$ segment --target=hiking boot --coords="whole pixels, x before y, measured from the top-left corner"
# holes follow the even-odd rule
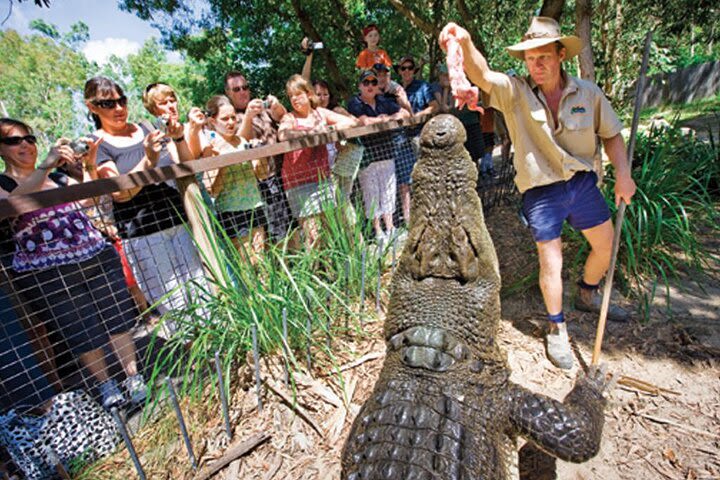
[[[132,403],[138,405],[144,402],[147,396],[147,387],[141,374],[137,374],[127,378],[123,383],[123,385]]]
[[[589,290],[580,288],[575,298],[574,304],[576,309],[581,311],[593,313],[600,313],[602,302],[602,296],[599,291],[599,289]],[[622,322],[628,322],[630,319],[630,314],[628,311],[617,305],[610,303],[608,309],[607,317],[609,321]]]
[[[559,368],[567,370],[571,369],[573,365],[573,355],[567,332],[567,328],[565,323],[559,323],[556,328],[550,330],[545,336],[547,357],[553,364]]]
[[[116,381],[112,379],[106,381],[99,384],[99,389],[101,397],[101,403],[104,408],[109,411],[113,407],[118,407],[125,404],[126,400],[119,387]]]

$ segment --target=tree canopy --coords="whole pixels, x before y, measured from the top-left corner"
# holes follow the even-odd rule
[[[340,98],[346,98],[356,90],[355,58],[363,47],[361,31],[369,22],[380,26],[381,45],[395,61],[408,53],[417,59],[425,79],[434,79],[434,69],[445,59],[437,44],[437,35],[446,23],[452,20],[466,27],[494,70],[504,71],[511,68],[523,74],[523,64],[506,54],[504,47],[517,41],[526,30],[530,16],[540,13],[558,18],[564,32],[591,39],[592,48],[587,59],[565,65],[571,72],[594,78],[618,107],[625,104],[639,69],[643,39],[649,28],[655,30],[649,73],[665,71],[720,57],[720,6],[710,0],[543,0],[484,0],[118,0],[121,7],[160,28],[162,38],[148,40],[138,52],[123,59],[114,56],[103,67],[87,61],[80,52],[90,33],[87,25],[79,21],[64,32],[41,19],[31,22],[32,34],[23,36],[12,30],[0,31],[0,70],[4,76],[0,86],[0,113],[23,119],[47,135],[48,141],[63,135],[76,135],[91,128],[81,99],[84,80],[102,73],[118,81],[128,93],[132,121],[147,115],[140,102],[145,85],[159,81],[170,83],[179,94],[181,112],[193,105],[202,106],[211,95],[222,92],[223,75],[230,70],[245,71],[257,97],[272,93],[285,102],[284,84],[291,75],[300,72],[305,58],[298,47],[304,35],[325,46],[315,54],[312,77],[329,81]],[[168,63],[165,49],[181,52],[185,58],[182,64]],[[47,0],[34,3],[47,8]]]
[[[282,94],[285,79],[301,70],[303,58],[298,50],[303,35],[326,46],[315,58],[314,77],[328,80],[343,98],[354,91],[354,61],[362,46],[361,29],[369,23],[377,23],[382,35],[381,45],[395,60],[409,53],[425,64],[426,79],[443,58],[437,44],[437,34],[448,21],[455,21],[470,30],[476,44],[496,70],[516,69],[522,71],[523,66],[505,53],[504,47],[517,41],[525,30],[532,14],[545,14],[560,20],[566,33],[580,31],[583,14],[587,20],[587,34],[591,39],[590,74],[616,102],[625,97],[637,74],[644,35],[650,29],[656,30],[651,71],[663,71],[718,56],[720,9],[715,2],[704,0],[610,0],[594,3],[588,0],[520,0],[516,2],[467,0],[241,0],[208,0],[201,3],[191,0],[121,0],[121,7],[156,25],[164,32],[162,41],[167,47],[184,51],[202,67],[211,90],[221,91],[223,73],[232,69],[244,70],[253,83],[257,94],[268,93]],[[577,71],[577,65],[570,64],[571,71]]]

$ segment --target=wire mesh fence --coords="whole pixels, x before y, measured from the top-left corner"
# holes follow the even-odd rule
[[[219,351],[218,370],[228,375],[234,358],[247,352],[282,352],[287,371],[313,361],[310,346],[331,354],[332,336],[361,321],[365,298],[372,298],[380,307],[380,275],[395,264],[409,210],[412,168],[420,152],[416,120],[313,133],[270,145],[220,140],[215,132],[204,132],[211,156],[144,170],[136,168],[122,148],[97,163],[112,162],[120,175],[88,182],[68,168],[48,174],[43,191],[0,199],[0,439],[2,460],[9,472],[41,479],[72,467],[73,457],[92,461],[121,440],[106,411],[134,412],[148,404],[147,393],[166,392],[164,377],[181,378],[179,394],[198,394],[215,367],[213,354]],[[495,159],[495,175],[479,179],[478,188],[486,212],[513,195],[512,161]],[[88,431],[66,433],[68,438],[90,438],[85,443],[62,441],[44,450],[38,447],[63,428],[62,415],[78,418]],[[19,187],[12,177],[2,176],[0,187],[9,192]],[[69,392],[82,392],[82,403],[57,401]],[[383,254],[392,255],[392,262],[382,262]]]

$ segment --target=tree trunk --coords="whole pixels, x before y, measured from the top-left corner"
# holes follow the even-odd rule
[[[340,98],[345,98],[351,94],[347,84],[341,73],[334,56],[328,48],[320,50],[321,55],[327,66],[331,81],[334,85]],[[310,38],[313,42],[323,42],[321,35],[314,26],[312,22],[312,18],[302,7],[300,0],[291,0],[291,3],[303,30],[306,36]]]
[[[609,91],[609,79],[610,75],[609,68],[608,52],[609,48],[608,41],[608,25],[609,21],[608,16],[608,12],[611,6],[609,2],[600,2],[597,12],[599,22],[600,40],[599,44],[602,51],[598,52],[600,60],[600,72],[603,84],[603,89],[607,94]]]
[[[389,2],[397,11],[408,19],[410,23],[427,35],[433,35],[437,36],[440,32],[436,25],[435,25],[421,17],[403,2],[399,0],[389,0]]]
[[[619,39],[621,38],[623,26],[623,15],[622,0],[616,0],[615,22],[615,26],[613,34],[610,39],[610,45],[608,49],[608,70],[610,73],[606,81],[607,83],[607,88],[605,88],[605,92],[610,96],[615,96],[615,85],[612,81],[614,77],[620,78],[619,73],[620,73],[619,56],[617,52],[617,47]]]
[[[591,0],[576,0],[576,34],[585,45],[578,56],[579,62],[580,78],[595,82],[595,71],[591,39],[591,25],[592,9]]]
[[[565,0],[544,0],[539,15],[553,18],[559,22],[565,4]]]
[[[486,57],[486,49],[475,21],[476,15],[471,14],[466,4],[465,0],[456,0],[458,11],[466,29],[470,32],[473,42],[482,55]]]

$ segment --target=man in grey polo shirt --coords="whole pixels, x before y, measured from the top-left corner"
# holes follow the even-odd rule
[[[564,220],[581,231],[590,244],[591,251],[586,261],[574,306],[581,310],[598,312],[601,301],[598,286],[609,266],[613,234],[613,229],[608,208],[597,186],[597,177],[593,169],[593,161],[600,153],[599,138],[615,170],[615,200],[618,205],[621,199],[629,204],[636,188],[630,174],[624,142],[620,134],[622,125],[603,93],[595,84],[569,76],[562,68],[562,62],[578,54],[583,46],[581,40],[574,36],[562,36],[557,21],[546,17],[535,17],[521,42],[507,48],[510,55],[524,60],[529,74],[527,78],[511,77],[490,69],[486,60],[473,44],[467,31],[451,22],[440,33],[440,44],[445,50],[448,41],[458,41],[463,51],[465,71],[471,81],[490,96],[490,105],[503,113],[510,137],[515,147],[514,164],[517,172],[515,182],[523,197],[523,212],[531,228],[538,252],[540,267],[540,286],[548,314],[549,326],[546,341],[548,358],[560,368],[572,368],[573,358],[564,321],[562,299],[562,245],[560,236]],[[630,315],[614,304],[607,315],[610,320],[627,321]]]

